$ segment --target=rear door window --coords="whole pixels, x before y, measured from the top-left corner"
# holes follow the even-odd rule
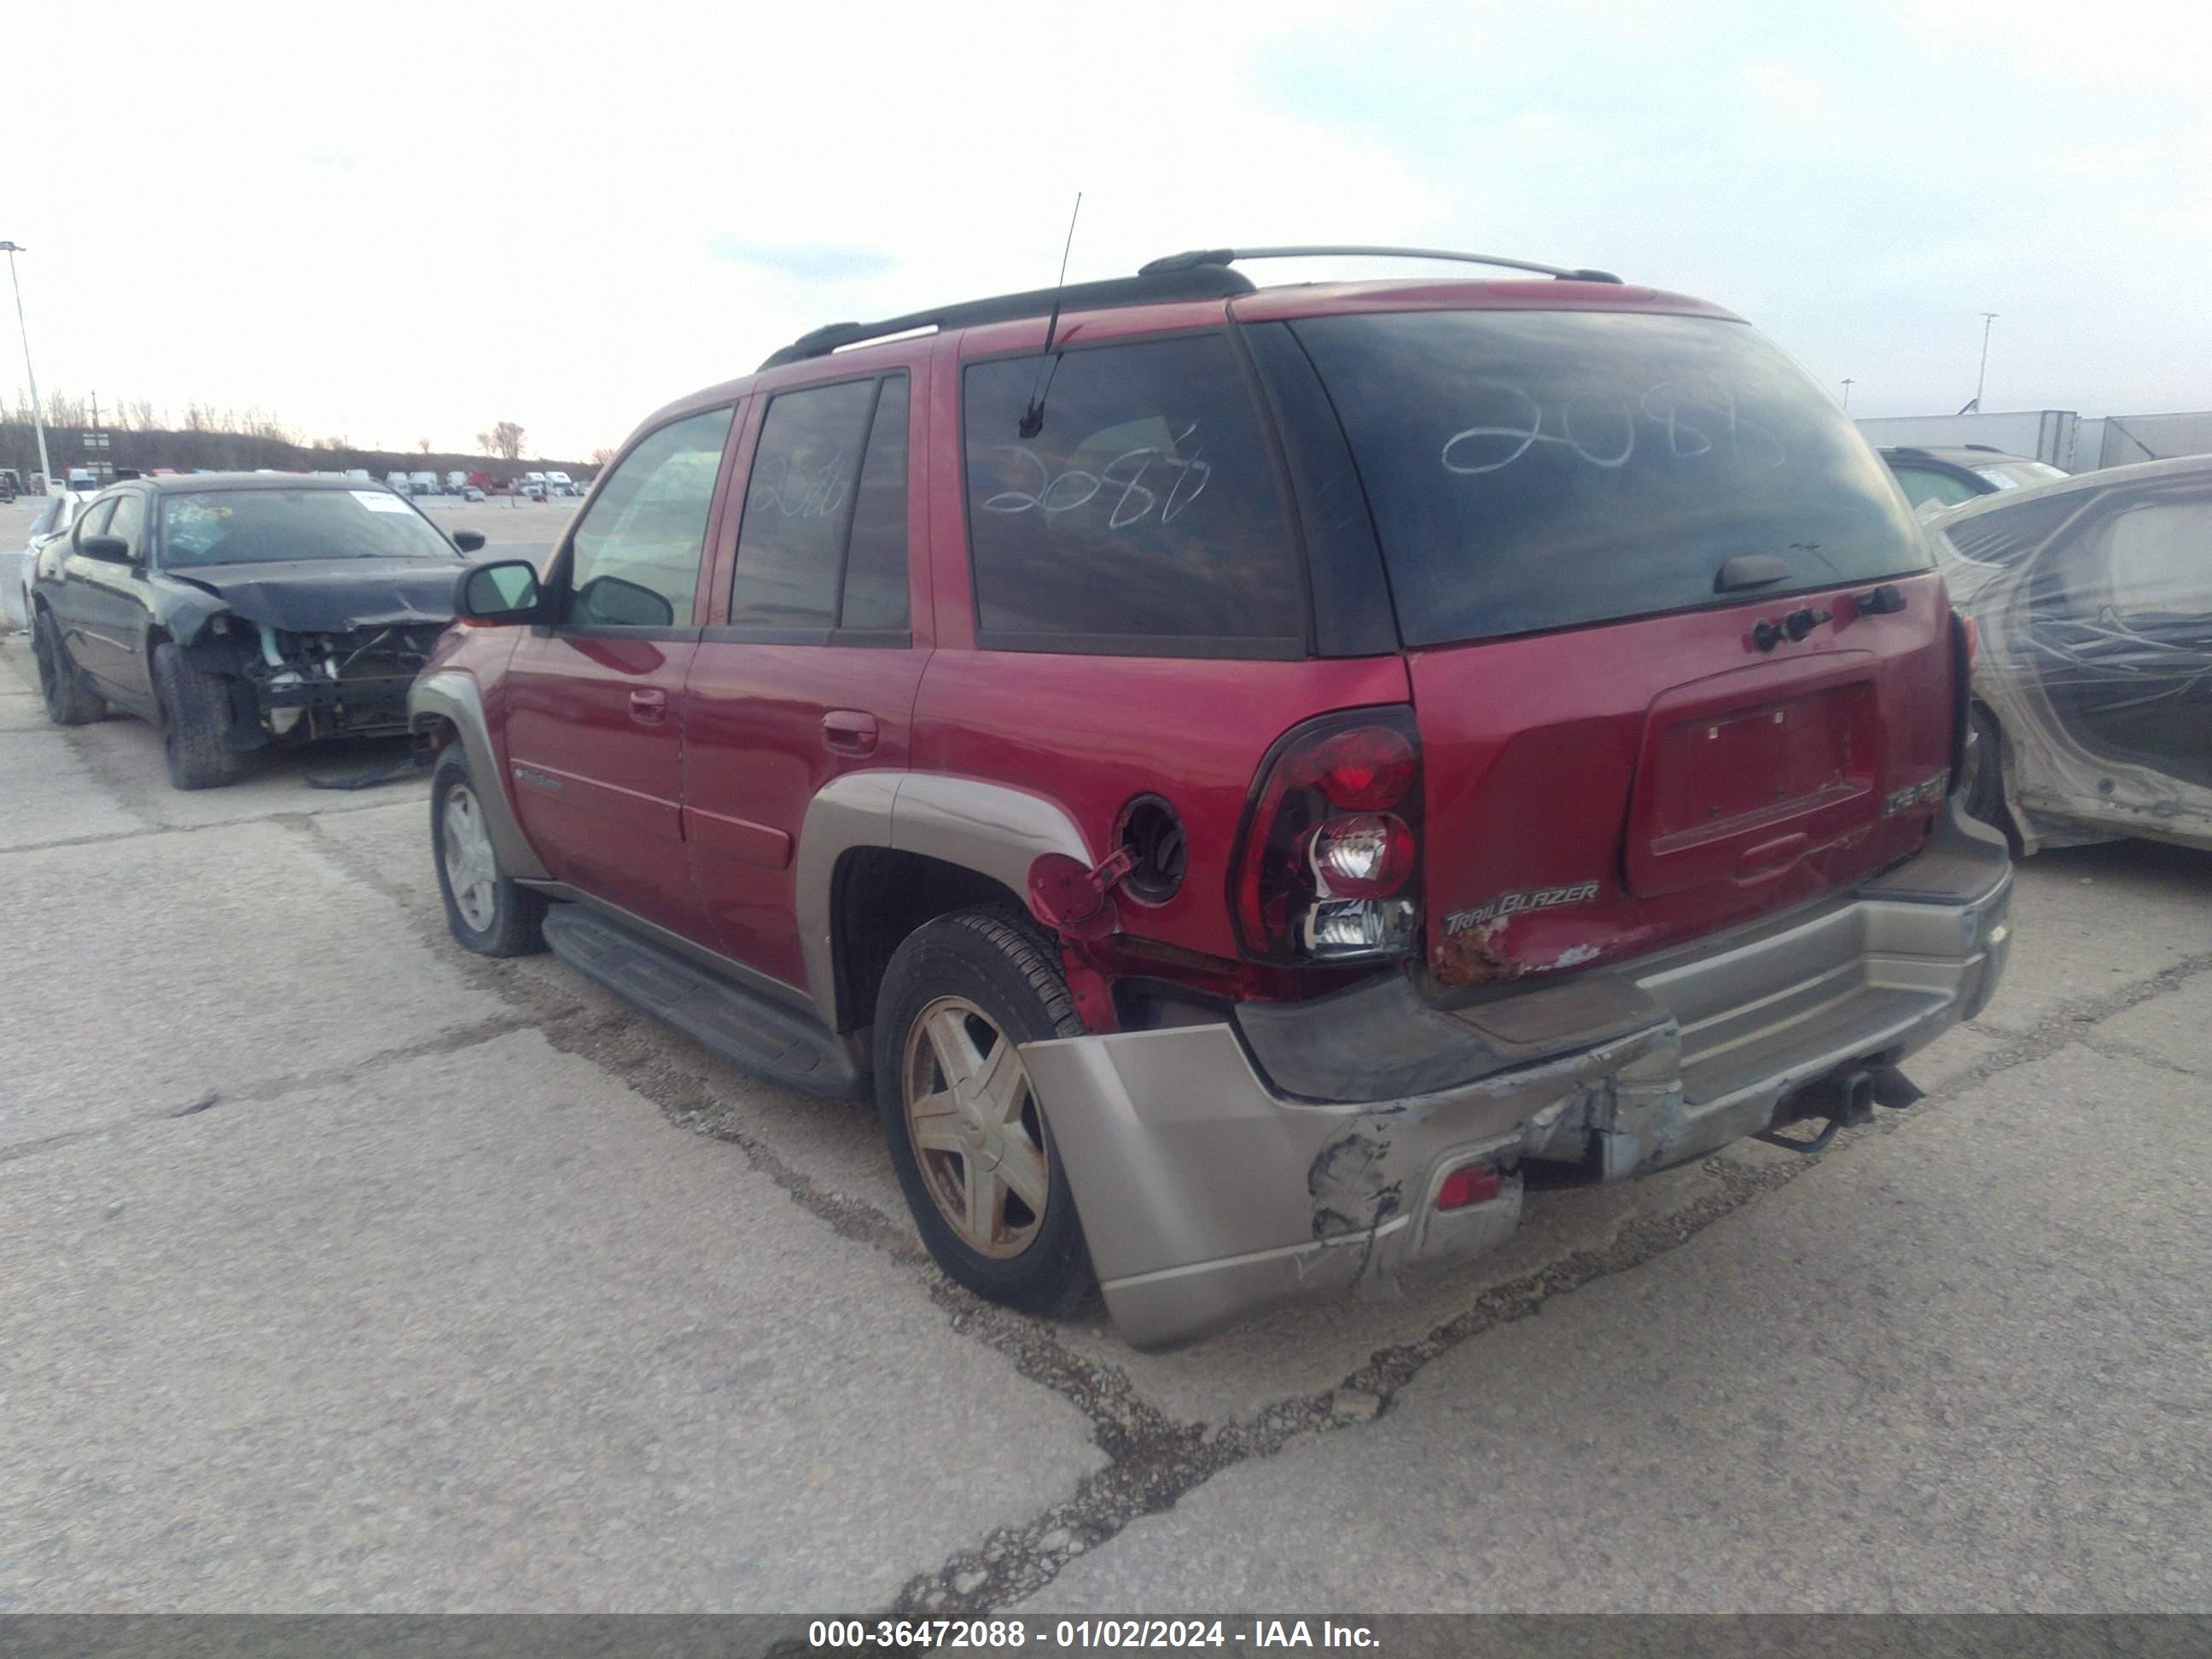
[[[1328,316],[1292,324],[1336,403],[1374,514],[1403,638],[1422,646],[1565,628],[1905,574],[1928,568],[1926,545],[1883,466],[1832,399],[1746,325],[1714,319],[1636,313],[1474,311]],[[1717,593],[1716,576],[1732,556],[1776,555],[1790,572],[1785,581],[1746,592]]]
[[[741,525],[728,615],[731,626],[751,629],[799,629],[813,635],[837,628],[871,631],[901,630],[908,626],[907,374],[796,389],[777,394],[768,407],[757,447]]]
[[[1290,522],[1253,397],[1231,343],[1219,332],[1066,350],[1054,365],[1035,356],[972,363],[965,371],[963,404],[966,494],[979,643],[987,648],[1187,655],[1297,656],[1304,652],[1304,602]],[[1042,428],[1024,437],[1023,415],[1042,395]]]
[[[827,629],[833,624],[840,554],[848,530],[864,444],[876,396],[876,382],[858,380],[780,393],[769,405],[759,440],[741,526],[729,619],[736,626]]]

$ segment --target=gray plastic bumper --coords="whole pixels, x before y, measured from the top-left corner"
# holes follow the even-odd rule
[[[1051,1117],[1108,1305],[1125,1338],[1142,1348],[1194,1338],[1262,1306],[1315,1291],[1383,1286],[1401,1271],[1464,1260],[1510,1237],[1518,1220],[1522,1182],[1513,1172],[1492,1201],[1439,1212],[1436,1189],[1462,1163],[1538,1157],[1591,1161],[1611,1180],[1693,1159],[1770,1123],[1782,1098],[1853,1064],[1895,1064],[1984,1006],[2001,976],[2009,943],[2010,865],[1982,836],[1954,834],[1927,854],[1843,900],[1699,946],[1443,1016],[1466,1025],[1468,1071],[1453,1085],[1362,1100],[1315,1100],[1285,1092],[1255,1066],[1251,1050],[1229,1023],[1034,1042],[1022,1051]]]

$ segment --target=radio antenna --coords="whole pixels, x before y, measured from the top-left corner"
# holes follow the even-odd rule
[[[1034,439],[1042,432],[1046,401],[1058,361],[1053,351],[1070,252],[1083,194],[1079,191],[1075,198],[1052,306],[1036,381],[1018,425],[1018,435],[1024,440]]]

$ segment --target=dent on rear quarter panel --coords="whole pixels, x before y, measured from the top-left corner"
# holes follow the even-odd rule
[[[1224,958],[1239,956],[1227,890],[1240,820],[1260,763],[1278,736],[1300,721],[1334,709],[1405,702],[1410,693],[1401,657],[1297,661],[1235,661],[1011,652],[939,652],[923,683],[915,714],[915,769],[1002,782],[1055,800],[1098,858],[1106,857],[1117,814],[1132,798],[1150,793],[1166,799],[1183,821],[1188,843],[1187,878],[1173,897],[1155,905],[1116,894],[1122,932],[1146,939]]]

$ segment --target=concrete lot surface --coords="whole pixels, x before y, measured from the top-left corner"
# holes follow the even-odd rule
[[[292,757],[228,791],[171,792],[151,729],[124,718],[64,732],[46,724],[20,637],[0,646],[0,1610],[1274,1609],[2212,1608],[2212,857],[2133,843],[2044,855],[2021,868],[2012,976],[1988,1014],[1911,1068],[1931,1097],[1808,1160],[1755,1144],[1625,1188],[1536,1192],[1521,1236],[1496,1259],[1395,1299],[1296,1309],[1171,1355],[1132,1353],[1093,1307],[1056,1325],[1007,1316],[948,1285],[920,1252],[869,1113],[750,1080],[545,957],[491,963],[445,938],[418,781],[341,794],[306,780],[382,764],[389,747]]]

